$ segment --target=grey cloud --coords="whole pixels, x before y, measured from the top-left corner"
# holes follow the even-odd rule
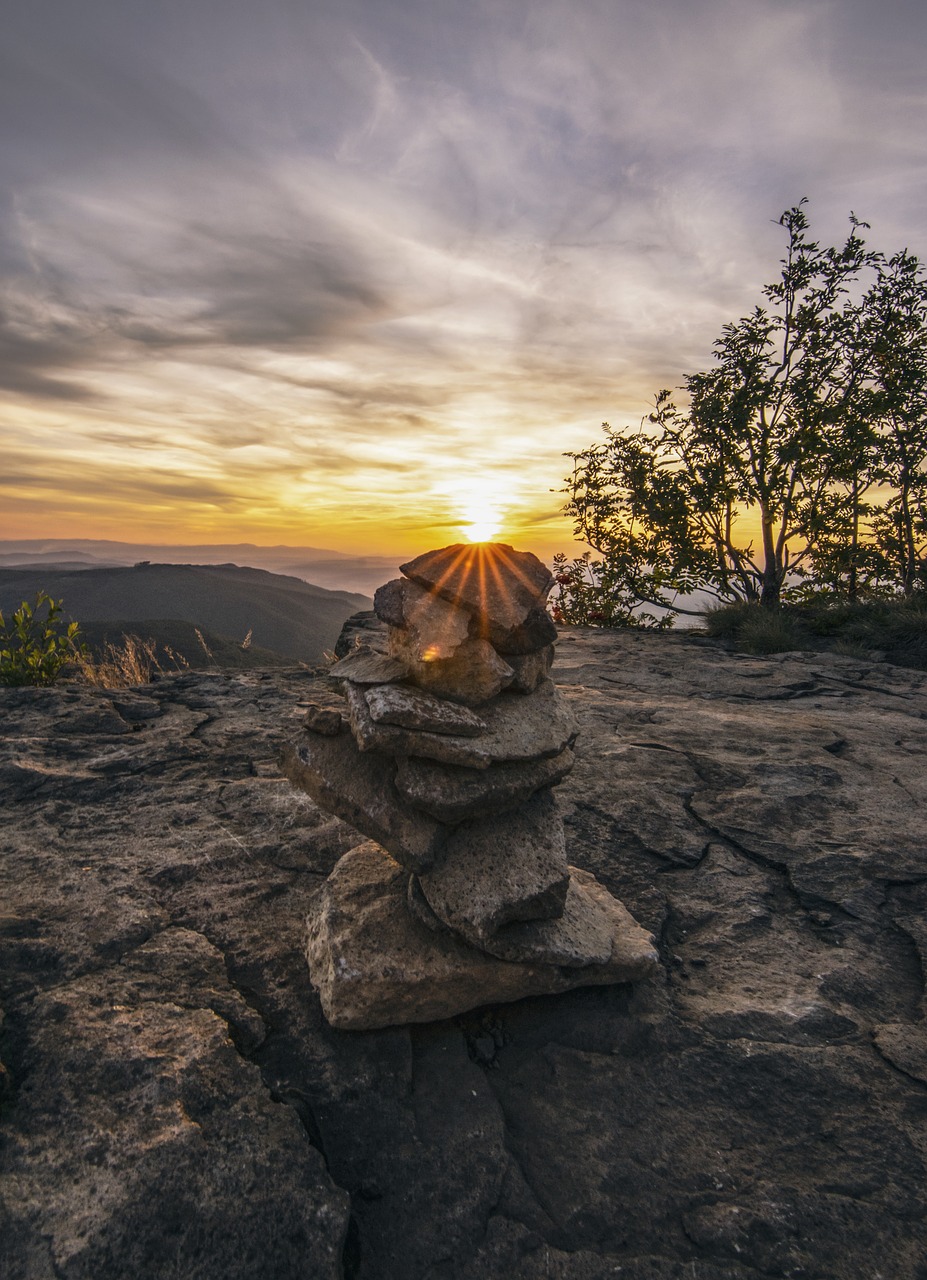
[[[259,7],[228,0],[113,4],[111,0],[10,5],[0,69],[0,119],[6,121],[0,176],[0,384],[23,399],[70,402],[90,440],[100,415],[76,411],[94,396],[110,424],[107,447],[171,437],[179,419],[199,452],[242,445],[269,441],[328,477],[349,472],[372,444],[405,452],[395,463],[370,462],[388,478],[427,472],[427,456],[453,450],[491,466],[493,447],[506,452],[507,422],[539,422],[537,450],[550,447],[553,479],[561,474],[558,420],[640,418],[646,395],[710,359],[710,343],[726,320],[749,309],[782,250],[774,220],[783,207],[808,193],[816,234],[841,236],[849,208],[870,220],[878,247],[927,248],[923,4],[803,0],[505,0],[271,0]],[[253,462],[254,475],[272,473],[274,462]]]

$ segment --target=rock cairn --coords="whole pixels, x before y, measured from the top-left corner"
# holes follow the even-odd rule
[[[480,1005],[592,984],[630,981],[648,975],[657,960],[651,938],[590,874],[567,865],[563,819],[553,788],[573,768],[576,724],[549,677],[557,631],[544,607],[552,577],[538,558],[502,544],[456,545],[425,554],[400,567],[403,576],[375,592],[375,613],[386,626],[386,651],[362,644],[333,666],[329,676],[345,697],[344,711],[310,707],[302,738],[285,750],[285,771],[292,782],[370,839],[341,858],[315,903],[309,922],[308,961],[327,1019],[338,1028],[367,1028],[446,1017]]]

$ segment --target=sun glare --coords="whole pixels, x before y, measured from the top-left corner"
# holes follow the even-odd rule
[[[472,543],[490,541],[499,530],[501,523],[501,513],[498,508],[487,502],[474,502],[469,503],[464,512],[464,520],[461,527],[466,539]]]

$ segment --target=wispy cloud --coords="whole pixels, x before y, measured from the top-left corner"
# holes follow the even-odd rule
[[[927,250],[924,17],[919,5],[826,0],[511,1],[490,5],[411,0],[306,6],[279,0],[256,11],[211,0],[183,9],[51,1],[13,13],[0,69],[0,118],[10,122],[0,179],[0,388],[6,397],[0,433],[12,537],[19,533],[177,532],[411,550],[456,519],[448,481],[502,483],[510,497],[509,529],[549,543],[569,536],[557,514],[563,450],[590,442],[600,421],[638,422],[653,391],[705,363],[721,324],[752,306],[783,245],[776,215],[806,193],[823,236],[842,236],[850,208],[871,221],[879,244]]]

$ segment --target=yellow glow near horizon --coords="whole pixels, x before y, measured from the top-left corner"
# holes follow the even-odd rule
[[[500,521],[497,516],[488,514],[474,518],[468,523],[461,527],[467,540],[473,543],[490,541],[499,530]]]
[[[511,503],[501,497],[497,485],[482,480],[471,479],[459,481],[444,488],[443,493],[452,509],[458,516],[458,527],[467,541],[474,543],[490,541],[500,532]]]

